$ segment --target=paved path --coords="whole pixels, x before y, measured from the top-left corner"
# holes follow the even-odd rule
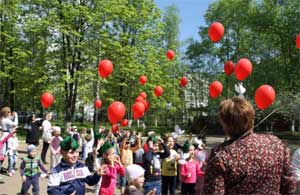
[[[4,177],[3,178],[0,182],[0,195],[14,195],[19,193],[21,188],[21,184],[22,184],[20,175],[18,171],[17,171],[15,175],[11,177],[1,174],[0,177]],[[224,137],[220,136],[209,136],[211,137],[207,137],[207,150],[209,150],[214,146],[224,141]],[[26,149],[27,145],[23,142],[21,142],[20,145],[20,151],[19,153],[17,167],[19,167],[21,162],[20,158],[23,158],[26,154]],[[46,193],[47,183],[48,179],[42,178],[40,178],[40,195],[46,195]],[[288,146],[291,150],[293,153],[295,149],[300,146],[299,142],[290,142],[286,144],[288,145]],[[86,194],[88,195],[92,195],[93,193],[93,187],[87,187]],[[41,143],[37,150],[37,154],[40,154],[42,148],[42,144]],[[50,161],[50,149],[47,154],[47,159],[49,163]],[[7,165],[7,158],[4,163],[4,166],[6,169]],[[185,139],[184,137],[178,140],[182,143]],[[49,164],[47,164],[45,168],[49,168]],[[115,194],[120,194],[118,190],[117,190]],[[31,194],[31,190],[30,188],[30,192]]]

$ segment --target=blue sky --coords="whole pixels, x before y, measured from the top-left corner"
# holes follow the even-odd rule
[[[156,5],[163,11],[164,11],[167,6],[174,5],[179,9],[179,16],[181,21],[179,29],[180,31],[179,37],[180,41],[182,41],[192,37],[195,39],[199,40],[198,30],[199,26],[203,26],[205,25],[204,14],[208,8],[209,4],[213,2],[215,0],[155,0]]]

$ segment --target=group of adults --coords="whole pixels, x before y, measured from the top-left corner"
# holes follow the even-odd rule
[[[41,159],[43,163],[47,164],[46,159],[46,155],[48,150],[52,135],[52,124],[51,126],[52,113],[50,112],[45,114],[44,119],[40,118],[38,118],[36,114],[31,114],[28,118],[24,126],[24,128],[26,131],[26,142],[28,145],[32,144],[36,146],[40,145],[39,144],[39,133],[42,129],[42,135],[43,145],[41,155]],[[6,107],[1,108],[0,113],[0,129],[3,133],[2,134],[2,138],[0,138],[1,139],[7,136],[13,129],[17,128],[19,124],[17,112],[13,111],[12,113],[11,108],[6,106]],[[4,144],[4,145],[1,151],[2,154],[6,154],[5,153],[7,149],[7,144]]]

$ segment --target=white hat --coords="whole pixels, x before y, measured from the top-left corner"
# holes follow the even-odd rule
[[[135,164],[130,164],[132,165],[128,165],[126,168],[126,178],[128,182],[132,181],[143,175],[144,175],[145,170],[140,166]]]

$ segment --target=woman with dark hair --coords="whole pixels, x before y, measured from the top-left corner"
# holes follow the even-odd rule
[[[251,104],[243,98],[234,97],[221,102],[218,113],[219,120],[225,132],[230,139],[212,149],[211,154],[208,160],[207,165],[204,187],[204,193],[207,194],[290,194],[295,190],[295,183],[293,176],[288,149],[282,141],[273,135],[267,135],[254,133],[254,121],[255,113]]]
[[[32,144],[36,146],[40,145],[39,144],[39,130],[42,124],[43,120],[39,118],[38,117],[37,119],[35,114],[32,114],[28,119],[24,127],[27,131],[26,139],[26,143],[29,145]]]

